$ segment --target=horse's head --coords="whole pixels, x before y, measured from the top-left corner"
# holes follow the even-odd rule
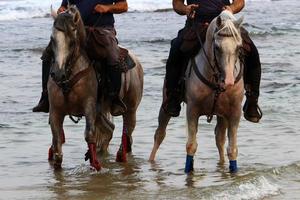
[[[242,45],[242,40],[240,30],[242,23],[243,19],[241,18],[237,20],[236,19],[231,12],[227,11],[223,11],[211,24],[208,31],[210,36],[207,35],[207,39],[211,42],[209,44],[210,54],[212,58],[212,62],[215,66],[221,73],[221,79],[225,86],[225,88],[234,85],[235,80],[234,73],[235,67],[238,60],[240,52],[239,51]]]
[[[79,12],[76,6],[72,6],[70,5],[68,9],[64,12],[57,15],[52,9],[52,16],[54,20],[53,29],[52,27],[51,43],[54,54],[54,62],[50,72],[51,77],[58,81],[62,81],[66,80],[71,73],[72,68],[75,63],[74,62],[78,57],[80,48],[83,48],[85,40],[85,31],[83,23]]]

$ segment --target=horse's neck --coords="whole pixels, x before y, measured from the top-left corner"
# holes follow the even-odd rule
[[[212,80],[214,73],[213,68],[212,70],[211,66],[213,63],[213,61],[211,60],[209,55],[207,54],[208,52],[201,49],[197,55],[195,57],[195,62],[197,66],[198,69],[203,76],[208,80]]]
[[[77,58],[74,64],[72,71],[72,75],[74,75],[81,71],[82,71],[89,67],[90,63],[90,61],[88,57],[86,55],[79,51],[78,56],[77,54]]]

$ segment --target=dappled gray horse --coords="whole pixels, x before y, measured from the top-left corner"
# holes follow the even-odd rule
[[[242,19],[236,20],[232,13],[224,10],[220,15],[211,22],[208,28],[206,36],[206,40],[203,47],[195,57],[190,60],[186,74],[186,84],[185,101],[187,105],[188,140],[186,146],[187,157],[186,160],[185,172],[188,173],[193,170],[193,157],[197,148],[196,134],[198,130],[198,120],[201,115],[207,115],[211,119],[212,115],[217,115],[217,124],[215,128],[215,134],[216,144],[219,151],[220,163],[224,163],[224,146],[226,138],[226,130],[227,132],[229,141],[227,151],[227,153],[230,163],[229,167],[231,172],[237,171],[237,165],[236,161],[238,152],[237,147],[237,132],[241,115],[241,105],[243,98],[243,92],[244,90],[242,77],[243,69],[239,56],[240,56],[239,50],[242,44],[242,39],[240,33],[240,28],[242,23]],[[159,125],[156,131],[154,139],[154,145],[149,160],[154,161],[156,153],[166,134],[166,128],[171,117],[167,115],[161,107],[159,115]],[[166,97],[164,90],[164,100]]]
[[[85,158],[90,160],[90,165],[97,170],[101,170],[101,166],[97,158],[97,151],[106,151],[111,138],[114,127],[110,120],[110,101],[106,98],[101,98],[98,107],[96,104],[98,83],[95,71],[91,61],[88,57],[85,50],[86,36],[85,29],[79,12],[75,6],[70,6],[67,11],[58,15],[52,10],[52,14],[54,21],[51,38],[51,43],[54,54],[54,60],[50,72],[50,78],[48,84],[49,102],[50,104],[49,117],[52,133],[52,144],[49,150],[49,160],[53,161],[55,167],[61,167],[62,159],[62,144],[64,143],[63,122],[66,115],[77,116],[85,116],[86,122],[85,135],[85,139],[88,145],[88,151]],[[136,121],[136,111],[142,97],[143,85],[143,71],[141,65],[134,55],[130,54],[135,64],[135,67],[123,74],[121,95],[128,109],[123,115],[123,134],[121,143],[117,158],[118,161],[126,161],[126,153],[131,151],[132,140],[131,135],[135,127]]]

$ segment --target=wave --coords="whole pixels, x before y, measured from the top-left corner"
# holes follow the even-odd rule
[[[296,162],[286,166],[257,170],[253,169],[247,170],[246,168],[242,171],[255,171],[252,173],[235,177],[235,181],[231,183],[218,186],[214,187],[208,187],[203,191],[206,195],[201,198],[214,200],[217,199],[228,199],[232,200],[249,199],[263,199],[272,196],[279,195],[281,194],[282,186],[286,184],[285,181],[289,181],[291,176],[292,177],[296,178],[300,177],[300,162]]]
[[[41,18],[49,16],[50,10],[50,5],[53,5],[54,8],[58,8],[60,6],[61,0],[42,0],[44,1],[36,0],[0,0],[0,21],[14,20],[32,18]],[[127,0],[129,7],[129,12],[148,12],[152,11],[157,12],[164,12],[172,10],[172,1],[170,0]],[[263,1],[261,0],[247,0],[250,1]]]

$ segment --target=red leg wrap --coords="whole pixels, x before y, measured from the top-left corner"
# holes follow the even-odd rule
[[[101,169],[101,166],[98,160],[97,159],[96,148],[96,144],[92,143],[91,143],[89,144],[88,145],[89,150],[90,156],[89,154],[90,158],[89,156],[90,161],[90,165],[98,171]]]

